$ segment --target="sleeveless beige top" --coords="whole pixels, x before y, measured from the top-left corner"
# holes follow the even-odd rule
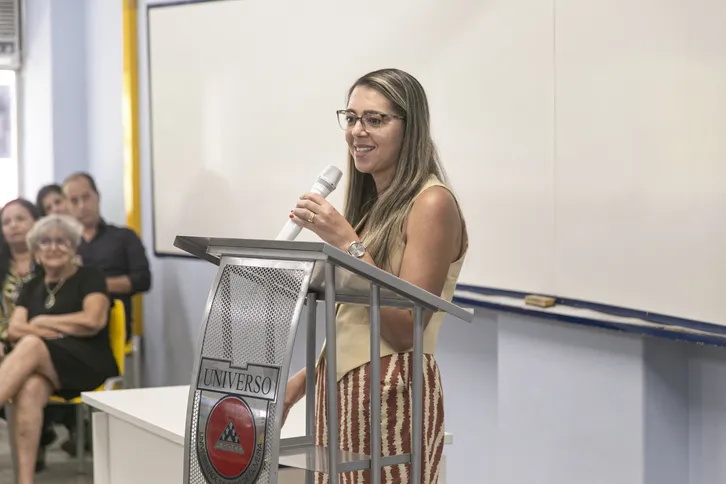
[[[370,312],[367,306],[341,303],[337,305],[336,330],[337,360],[337,378],[339,382],[346,373],[365,364],[370,361]],[[463,216],[459,206],[459,212],[462,222],[462,250],[458,259],[449,266],[445,283],[440,297],[451,302],[468,247],[468,238]],[[438,333],[444,317],[444,313],[438,312],[433,314],[424,332],[424,354],[434,354]],[[399,276],[405,245],[404,232],[402,231],[390,259],[390,267],[381,267],[395,276]],[[425,190],[433,186],[441,186],[451,190],[434,176],[431,176],[416,196],[414,200]],[[380,353],[381,357],[397,353],[385,339],[381,338]],[[364,245],[367,239],[364,232],[361,237]]]

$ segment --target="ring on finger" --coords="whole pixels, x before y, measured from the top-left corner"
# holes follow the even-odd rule
[[[308,216],[307,222],[312,224],[314,223],[315,215],[317,215],[313,212],[311,212],[309,218]]]

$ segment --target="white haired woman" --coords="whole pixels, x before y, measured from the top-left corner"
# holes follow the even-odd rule
[[[51,215],[38,220],[27,236],[28,246],[35,259],[43,268],[42,273],[25,284],[11,316],[8,337],[14,344],[12,351],[0,363],[0,406],[12,399],[15,405],[15,436],[18,454],[18,483],[23,484],[33,483],[36,454],[41,431],[43,411],[50,395],[55,393],[69,399],[99,386],[109,377],[119,375],[110,345],[107,324],[110,304],[105,280],[100,270],[89,267],[80,267],[75,264],[76,250],[81,240],[82,226],[74,219],[65,215]]]

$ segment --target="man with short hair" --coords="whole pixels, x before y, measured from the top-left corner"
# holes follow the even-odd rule
[[[132,334],[132,305],[131,298],[134,294],[146,292],[151,288],[151,276],[148,259],[142,242],[134,231],[125,227],[119,227],[108,223],[100,216],[100,195],[94,179],[88,174],[80,172],[73,174],[66,178],[62,185],[70,214],[80,221],[84,228],[83,238],[77,252],[82,265],[95,267],[101,270],[106,277],[108,291],[112,299],[123,301],[126,317],[126,337],[128,342]],[[74,415],[68,415],[63,421],[70,433],[69,440],[62,444],[62,449],[75,457],[76,446],[75,423]],[[90,435],[87,435],[86,446],[90,450]]]
[[[131,337],[132,323],[131,295],[146,292],[151,288],[151,275],[145,249],[138,235],[131,229],[115,226],[104,221],[100,214],[100,195],[94,180],[88,173],[76,173],[69,176],[63,183],[63,189],[67,199],[70,213],[84,225],[83,240],[78,250],[82,265],[98,267],[107,277],[108,290],[113,299],[121,300],[125,307],[127,323],[126,328],[127,339]]]

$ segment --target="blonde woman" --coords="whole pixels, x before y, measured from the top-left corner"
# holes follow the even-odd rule
[[[119,374],[110,346],[107,324],[109,301],[105,279],[99,270],[91,267],[80,267],[75,264],[76,249],[81,241],[82,225],[71,217],[64,215],[52,215],[39,219],[27,235],[28,248],[43,270],[23,287],[10,319],[8,338],[15,345],[0,365],[0,406],[12,399],[15,405],[15,434],[18,456],[18,484],[33,483],[36,456],[41,430],[43,411],[50,395],[55,393],[67,398],[78,396],[83,391],[92,390],[100,385],[109,377]]]
[[[356,81],[349,91],[346,109],[339,111],[338,116],[348,147],[349,182],[344,216],[319,195],[305,193],[290,214],[291,220],[315,233],[326,242],[447,300],[451,300],[468,245],[464,219],[456,199],[447,184],[430,131],[429,107],[424,89],[412,75],[396,69],[384,69],[367,74]],[[409,309],[381,308],[381,375],[370,375],[369,309],[364,306],[339,304],[336,318],[338,401],[352,402],[339,416],[339,442],[342,450],[370,454],[370,433],[368,383],[370,378],[381,378],[382,455],[411,452],[411,372],[413,333],[413,313]],[[422,483],[437,483],[443,445],[444,401],[438,366],[433,355],[443,315],[427,313],[424,337],[424,420],[422,458]],[[316,437],[318,445],[327,445],[325,356],[318,363],[316,385]],[[305,394],[305,376],[303,370],[289,380],[284,413]],[[384,467],[381,477],[383,483],[409,483],[410,465]],[[370,482],[370,470],[342,475],[342,482]],[[328,477],[317,475],[318,483]]]

